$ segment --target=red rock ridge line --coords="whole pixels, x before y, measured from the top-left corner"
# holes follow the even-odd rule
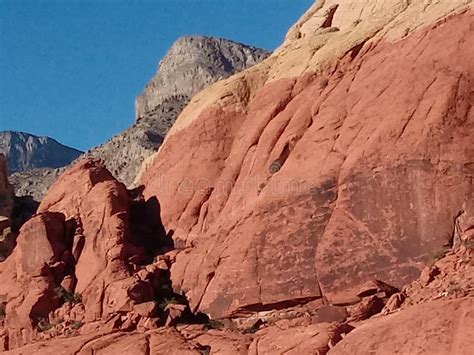
[[[263,87],[250,102],[247,112],[232,112],[211,106],[191,125],[169,137],[142,181],[146,186],[145,197],[157,196],[162,206],[164,227],[175,230],[175,243],[183,249],[172,269],[173,285],[185,292],[193,307],[217,317],[228,315],[249,305],[277,303],[300,298],[321,297],[321,290],[331,301],[343,297],[346,291],[374,276],[396,285],[406,284],[417,276],[423,256],[449,241],[453,228],[453,219],[461,209],[471,212],[474,147],[473,83],[474,63],[465,59],[474,57],[473,10],[449,17],[430,27],[422,29],[395,43],[380,42],[357,46],[333,67],[323,73],[276,81]],[[268,170],[280,157],[286,146],[291,151],[276,173]]]

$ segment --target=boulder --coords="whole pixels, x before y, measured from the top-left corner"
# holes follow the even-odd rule
[[[292,327],[285,329],[278,327],[273,327],[265,329],[257,333],[255,338],[248,351],[248,355],[267,354],[318,354],[322,355],[327,353],[330,348],[342,339],[342,336],[352,331],[353,327],[347,324],[329,323],[322,323],[308,326],[296,327]]]
[[[64,233],[64,216],[60,213],[45,212],[34,217],[23,226],[18,237],[17,245],[13,253],[5,262],[0,264],[0,299],[4,299],[6,303],[5,312],[5,326],[8,332],[8,345],[10,349],[21,346],[29,342],[34,336],[34,329],[39,322],[48,318],[49,313],[59,306],[60,302],[54,290],[58,282],[57,278],[61,279],[65,270],[60,274],[53,274],[53,267],[60,259],[66,247],[66,237]]]
[[[408,354],[471,354],[473,349],[472,342],[474,331],[472,325],[474,321],[474,315],[472,311],[474,307],[474,301],[472,297],[458,300],[441,300],[417,305],[387,316],[371,320],[363,326],[357,328],[349,334],[328,353],[340,355],[347,354],[353,355],[373,353],[380,354],[392,353],[396,349],[399,353]]]

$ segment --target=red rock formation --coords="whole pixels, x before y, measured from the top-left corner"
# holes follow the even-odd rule
[[[472,187],[474,126],[472,81],[474,62],[465,59],[474,57],[473,11],[459,4],[432,4],[426,9],[418,9],[420,4],[403,5],[399,2],[373,9],[355,24],[346,24],[340,11],[349,11],[345,4],[333,14],[333,32],[307,33],[331,2],[307,14],[295,40],[293,28],[288,40],[276,54],[257,67],[214,86],[198,95],[185,110],[141,180],[146,185],[145,196],[158,198],[162,206],[163,225],[174,230],[175,245],[184,247],[171,271],[175,289],[185,292],[193,308],[218,317],[269,307],[282,307],[326,296],[331,303],[352,297],[360,285],[375,277],[399,287],[418,277],[423,257],[449,242],[454,228],[454,218],[462,210],[472,217]],[[312,51],[314,58],[301,65],[302,51]],[[425,11],[424,19],[413,20],[413,12]],[[340,43],[337,49],[328,38]],[[296,69],[283,72],[293,63]]]
[[[28,343],[38,337],[42,322],[52,325],[50,313],[56,310],[64,301],[82,303],[81,323],[105,320],[120,313],[124,314],[134,311],[134,305],[154,300],[154,289],[150,282],[141,280],[133,274],[146,253],[140,245],[132,245],[135,241],[130,229],[132,201],[124,185],[117,182],[99,161],[83,160],[65,172],[52,187],[40,206],[36,215],[22,227],[14,253],[0,267],[0,301],[6,303],[5,325],[8,332],[8,347],[12,349]],[[62,314],[78,313],[69,307]]]
[[[87,353],[233,353],[349,353],[387,352],[393,349],[411,353],[472,353],[471,333],[455,334],[472,323],[474,192],[472,184],[474,153],[473,77],[474,35],[472,2],[347,1],[328,0],[317,2],[290,31],[284,44],[268,60],[245,72],[217,84],[197,95],[183,112],[158,153],[141,178],[146,190],[127,191],[98,161],[86,160],[65,172],[43,200],[38,215],[23,226],[14,252],[0,267],[0,306],[5,305],[6,316],[0,328],[0,346],[7,349],[61,334],[78,336],[33,344],[12,352]],[[45,317],[52,321],[61,316],[63,324],[47,324],[54,328],[40,332]],[[420,274],[424,260],[441,258]],[[437,252],[446,244],[453,245],[449,252]],[[194,324],[178,324],[188,315]],[[167,239],[172,236],[175,251]],[[59,286],[73,289],[66,293]]]

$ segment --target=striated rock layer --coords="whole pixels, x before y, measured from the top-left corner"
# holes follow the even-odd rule
[[[318,1],[290,31],[284,44],[268,59],[256,66],[210,87],[194,97],[173,126],[159,152],[146,164],[140,182],[146,186],[145,196],[159,198],[164,226],[174,231],[175,246],[182,249],[171,271],[174,288],[186,294],[193,310],[205,312],[213,317],[235,317],[250,312],[305,303],[325,296],[333,304],[350,302],[357,288],[373,276],[400,287],[416,278],[428,254],[452,242],[457,216],[473,217],[474,132],[473,87],[474,62],[466,59],[474,57],[474,13],[470,1],[391,1]]]

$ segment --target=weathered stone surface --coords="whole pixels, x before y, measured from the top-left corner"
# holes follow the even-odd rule
[[[78,258],[75,262],[75,275],[77,279],[76,292],[81,294],[87,310],[87,319],[92,320],[106,315],[123,306],[122,304],[111,305],[107,296],[106,288],[110,293],[113,288],[116,292],[123,287],[116,288],[112,287],[116,282],[123,283],[126,278],[130,276],[125,263],[130,235],[128,221],[129,199],[127,191],[124,186],[116,181],[111,174],[107,171],[102,163],[96,160],[82,160],[73,167],[67,170],[51,188],[39,207],[37,212],[54,211],[62,213],[69,219],[74,218],[80,221],[84,239],[84,245],[80,253],[73,248],[73,255]],[[124,286],[125,294],[129,288]],[[81,238],[76,235],[75,240]],[[71,186],[75,187],[72,191]]]
[[[4,262],[0,264],[0,301],[6,303],[5,310],[5,325],[8,331],[8,348],[15,348],[28,343],[34,336],[34,327],[43,319],[48,319],[48,314],[59,306],[59,301],[54,294],[55,280],[52,270],[52,266],[61,259],[66,243],[64,232],[64,216],[59,213],[52,213],[46,212],[35,217],[24,225],[18,238],[18,243],[12,255]]]
[[[200,36],[190,36],[181,38],[174,43],[160,63],[156,74],[147,85],[144,90],[136,99],[136,117],[138,121],[144,118],[159,118],[160,122],[156,122],[158,134],[164,136],[184,106],[192,96],[210,84],[220,79],[226,78],[258,63],[271,54],[267,51],[224,39]],[[172,102],[176,102],[178,108],[175,117],[168,115],[166,121],[159,113]]]
[[[423,10],[419,3],[379,2],[373,9],[364,2],[356,2],[361,16],[357,24],[343,22],[355,16],[350,5],[341,5],[334,15],[332,27],[338,27],[339,31],[308,31],[334,2],[328,1],[308,14],[305,22],[271,58],[251,69],[214,85],[197,95],[181,114],[162,147],[140,181],[146,185],[145,197],[156,196],[161,201],[163,224],[174,231],[175,244],[184,247],[172,269],[174,288],[185,292],[193,309],[203,311],[217,318],[245,310],[282,306],[294,302],[304,302],[326,295],[330,301],[344,294],[355,293],[367,280],[378,278],[398,287],[416,278],[420,271],[422,258],[449,241],[454,227],[454,218],[473,195],[473,140],[472,81],[473,63],[462,58],[474,57],[472,10],[464,5],[470,1],[454,3],[431,3]],[[276,159],[283,163],[277,173],[269,173],[269,168]]]
[[[243,70],[263,60],[269,55],[267,51],[223,39],[194,36],[181,38],[175,42],[159,65],[157,72],[136,100],[136,122],[130,127],[110,139],[105,143],[91,149],[79,158],[90,157],[103,159],[111,174],[128,187],[132,184],[144,160],[157,151],[168,131],[192,96],[204,88],[218,80]],[[81,152],[67,148],[49,138],[39,138],[21,133],[5,132],[0,134],[0,153],[2,149],[2,143],[13,165],[11,181],[14,186],[18,196],[31,196],[37,201],[41,201],[48,189],[64,171],[63,167],[80,156]],[[11,148],[19,145],[11,142],[25,142],[18,153]],[[26,157],[24,162],[21,157]],[[54,149],[49,148],[53,145]]]
[[[290,327],[286,329],[277,327],[272,327],[257,333],[256,338],[249,349],[249,355],[266,354],[315,354],[319,355],[326,354],[330,347],[334,345],[342,339],[341,334],[347,334],[354,328],[345,324],[332,323],[332,324],[326,323],[324,324],[319,324],[303,327]]]
[[[474,349],[472,341],[474,334],[472,325],[474,321],[474,301],[472,297],[458,300],[441,300],[415,306],[400,312],[384,317],[375,319],[370,323],[355,329],[329,352],[329,354],[366,354],[370,353],[379,354],[391,353],[394,349],[403,354],[471,354]]]

